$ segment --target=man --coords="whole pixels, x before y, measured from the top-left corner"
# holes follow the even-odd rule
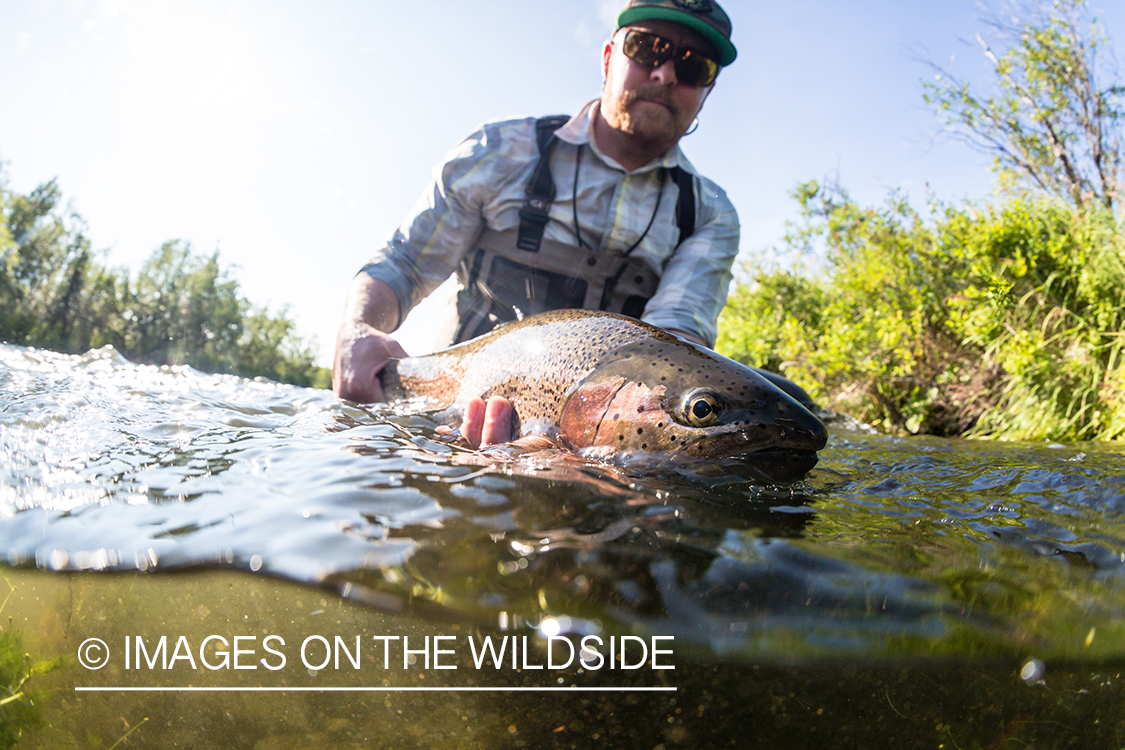
[[[739,224],[735,210],[720,188],[696,172],[677,146],[701,110],[721,68],[736,59],[729,18],[714,0],[631,0],[618,16],[616,33],[603,45],[603,94],[563,125],[548,118],[489,123],[451,152],[435,173],[435,181],[391,240],[353,280],[337,345],[333,383],[338,396],[358,401],[384,400],[377,374],[389,359],[407,355],[391,335],[413,306],[455,272],[462,287],[447,325],[447,340],[452,344],[484,333],[500,322],[549,309],[580,307],[623,312],[712,347],[738,247]],[[511,439],[510,405],[501,399],[469,406],[462,433],[474,447]]]

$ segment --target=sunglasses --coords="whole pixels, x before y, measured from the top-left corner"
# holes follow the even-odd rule
[[[706,87],[715,82],[721,66],[714,60],[692,49],[678,45],[658,35],[638,30],[628,30],[624,37],[622,51],[629,59],[643,67],[657,69],[671,58],[674,62],[674,70],[679,81],[694,87]]]

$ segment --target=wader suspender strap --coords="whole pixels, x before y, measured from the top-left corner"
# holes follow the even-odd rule
[[[555,131],[569,120],[568,116],[556,115],[540,118],[536,123],[537,144],[540,156],[530,181],[526,189],[526,199],[524,205],[519,212],[520,220],[517,243],[519,249],[530,252],[538,252],[548,219],[549,209],[556,196],[556,188],[550,172],[550,157],[558,140],[555,136]]]
[[[517,244],[518,249],[538,253],[548,219],[549,209],[556,196],[556,188],[550,172],[550,157],[558,140],[554,132],[571,119],[563,114],[538,118],[536,125],[536,136],[540,156],[527,189],[525,202],[519,213],[520,219]],[[695,231],[694,177],[678,166],[669,170],[679,189],[676,214],[679,233],[678,246]]]
[[[695,231],[695,218],[694,179],[691,174],[679,167],[675,167],[669,170],[679,189],[679,195],[677,203],[677,223],[679,227],[679,236],[677,247]]]

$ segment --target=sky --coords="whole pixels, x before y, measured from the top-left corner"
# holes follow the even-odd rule
[[[247,298],[276,312],[286,307],[302,335],[316,338],[319,363],[329,365],[349,282],[375,248],[383,244],[415,203],[443,155],[485,120],[575,112],[601,92],[601,46],[623,0],[319,0],[313,3],[290,0],[4,0],[0,5],[0,155],[9,188],[24,193],[54,177],[109,265],[135,269],[166,240],[185,239],[200,253],[218,251]],[[778,245],[797,208],[790,194],[799,182],[834,176],[862,204],[878,204],[895,188],[921,203],[930,193],[945,201],[986,199],[992,192],[991,159],[941,135],[939,121],[921,99],[921,81],[935,74],[924,60],[932,59],[961,77],[987,86],[991,71],[972,38],[986,29],[980,5],[970,0],[725,1],[739,57],[722,73],[700,116],[700,127],[680,143],[693,165],[728,191],[742,221],[741,255],[747,261]],[[438,305],[423,303],[398,335],[412,355],[429,351],[429,324]],[[1125,38],[1125,4],[1092,2],[1112,37]]]

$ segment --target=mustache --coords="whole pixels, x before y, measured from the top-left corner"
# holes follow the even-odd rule
[[[624,104],[629,105],[636,101],[647,101],[657,103],[667,107],[676,113],[677,109],[664,86],[643,86],[626,93]]]

